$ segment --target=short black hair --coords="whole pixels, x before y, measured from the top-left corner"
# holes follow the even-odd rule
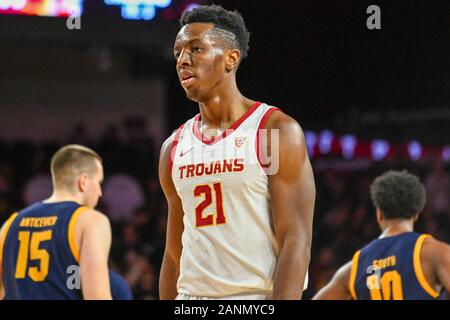
[[[246,27],[242,15],[237,11],[229,11],[218,5],[210,5],[208,6],[199,6],[191,10],[185,10],[182,15],[180,21],[181,27],[191,23],[211,23],[215,25],[215,27],[232,33],[235,38],[235,43],[230,43],[241,52],[241,60],[248,56],[250,34]],[[224,41],[230,42],[228,37],[224,37]]]
[[[405,170],[401,171],[395,171],[391,170],[383,174],[375,179],[371,186],[371,196],[374,206],[380,209],[386,219],[410,219],[423,210],[426,200],[426,194],[425,189],[418,177],[410,173]]]

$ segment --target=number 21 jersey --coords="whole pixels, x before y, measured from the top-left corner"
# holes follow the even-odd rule
[[[184,231],[182,237],[183,249],[180,264],[180,274],[177,285],[178,293],[197,296],[220,297],[235,295],[260,294],[270,296],[273,288],[273,275],[278,254],[278,247],[272,225],[268,184],[268,178],[258,156],[259,144],[258,129],[263,128],[270,114],[279,109],[260,103],[256,103],[226,131],[213,139],[206,138],[200,131],[200,114],[186,122],[175,134],[171,151],[171,172],[174,185],[182,203],[184,214]]]

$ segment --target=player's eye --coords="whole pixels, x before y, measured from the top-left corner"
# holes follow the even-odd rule
[[[193,47],[193,51],[192,49],[193,52],[198,52],[196,53],[203,51],[203,49],[199,47]]]

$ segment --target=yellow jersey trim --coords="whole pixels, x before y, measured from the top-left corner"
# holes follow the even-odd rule
[[[81,206],[74,212],[70,220],[68,230],[68,240],[71,251],[75,259],[79,264],[80,257],[79,250],[76,244],[75,237],[75,231],[76,223],[78,219],[80,214],[89,209],[86,207]]]
[[[4,244],[6,240],[7,235],[10,227],[15,218],[16,218],[18,214],[17,212],[13,214],[12,214],[5,223],[3,228],[2,231],[3,231],[0,235],[0,270],[1,268],[1,267],[3,259],[3,252]]]
[[[355,283],[357,274],[359,258],[361,250],[358,250],[354,255],[352,259],[351,269],[349,281],[349,290],[354,300],[357,300],[357,297],[355,287]]]
[[[435,291],[426,279],[423,271],[422,264],[420,259],[420,255],[422,250],[423,243],[426,238],[431,238],[431,236],[426,234],[420,236],[419,237],[416,242],[414,250],[413,261],[415,274],[418,281],[421,286],[428,294],[434,298],[436,298],[439,296],[439,292]]]

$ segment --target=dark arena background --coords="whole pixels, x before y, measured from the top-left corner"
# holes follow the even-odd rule
[[[450,243],[450,1],[332,1],[318,0],[280,1],[224,1],[215,3],[241,12],[251,33],[249,57],[242,63],[238,73],[238,84],[242,93],[251,98],[277,106],[297,120],[304,130],[315,175],[317,191],[309,287],[302,299],[309,299],[329,280],[339,266],[350,260],[354,252],[379,235],[369,191],[373,178],[388,169],[406,169],[420,176],[427,189],[427,204],[417,224],[417,231],[430,233],[440,240]],[[161,143],[182,123],[198,112],[198,107],[186,98],[177,78],[172,44],[179,28],[178,21],[184,8],[211,2],[190,0],[140,1],[154,4],[135,6],[136,1],[81,0],[77,1],[24,1],[0,0],[0,224],[14,211],[49,196],[51,192],[50,157],[61,146],[68,143],[79,143],[93,148],[104,158],[105,174],[103,193],[98,209],[110,217],[113,229],[113,241],[110,258],[111,267],[126,277],[136,299],[158,299],[158,280],[165,240],[166,203],[159,184],[157,165]],[[366,25],[368,5],[378,5],[381,10],[381,30],[369,30]],[[82,15],[67,22],[67,16],[72,9]]]

